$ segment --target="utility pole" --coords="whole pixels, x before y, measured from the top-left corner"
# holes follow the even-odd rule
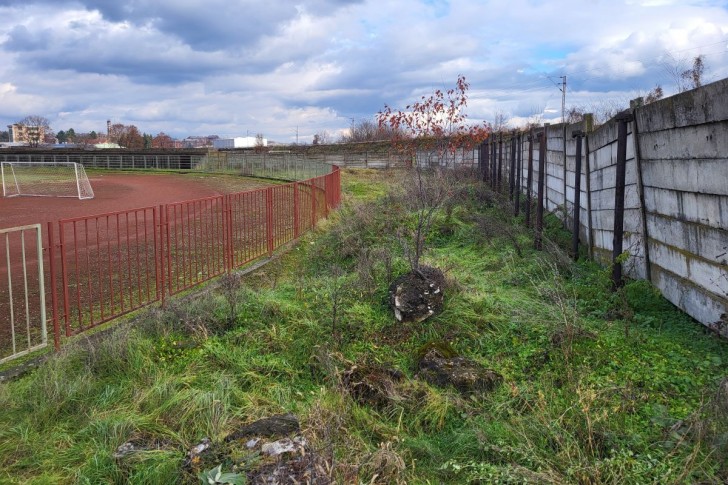
[[[561,75],[562,83],[562,89],[561,87],[562,95],[562,123],[566,122],[565,115],[565,111],[566,89],[567,79],[566,75],[562,76]]]

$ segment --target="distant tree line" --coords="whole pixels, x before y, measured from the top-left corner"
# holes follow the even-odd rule
[[[94,130],[87,133],[77,132],[73,127],[53,133],[47,118],[37,115],[29,115],[15,124],[37,129],[28,131],[28,142],[30,146],[36,147],[43,143],[52,143],[71,144],[82,147],[92,146],[101,142],[115,143],[124,148],[134,149],[157,148],[175,148],[175,142],[173,138],[163,132],[161,132],[155,136],[142,132],[133,124],[128,125],[117,123],[110,126],[108,136],[100,134]],[[10,142],[10,131],[0,131],[0,142]]]

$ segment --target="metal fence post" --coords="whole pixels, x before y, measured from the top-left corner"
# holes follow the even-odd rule
[[[525,223],[527,227],[531,227],[531,221],[532,197],[533,189],[532,191],[533,175],[533,130],[527,135],[527,140],[529,143],[527,173],[527,199],[525,219]]]
[[[63,226],[59,221],[59,247],[61,258],[61,273],[63,292],[64,324],[66,337],[70,337],[71,333],[69,319],[70,308],[69,297],[69,289],[67,273],[67,269],[65,251],[65,240]]]
[[[232,205],[230,201],[230,193],[222,197],[222,218],[221,216],[223,243],[222,245],[223,251],[223,259],[224,269],[226,273],[230,272],[233,268],[232,259],[233,250],[232,239],[232,228],[229,222],[228,213],[229,209]]]
[[[519,132],[517,136],[517,142],[516,140],[517,149],[517,153],[515,187],[515,202],[514,215],[518,218],[520,211],[520,198],[522,187],[522,144],[523,140],[522,133]]]
[[[489,180],[489,143],[485,141],[481,144],[481,148],[483,157],[483,182],[487,183]]]
[[[499,137],[498,146],[498,160],[497,183],[497,189],[500,194],[503,188],[503,181],[502,176],[503,178],[503,134],[501,133]]]
[[[623,112],[614,117],[618,124],[617,157],[615,191],[615,198],[613,240],[612,263],[613,267],[612,276],[612,281],[613,291],[623,286],[622,264],[620,258],[623,251],[624,221],[624,202],[625,192],[626,170],[627,128],[627,123],[631,122],[634,118],[631,112]]]
[[[537,137],[539,141],[539,156],[538,179],[537,205],[536,220],[535,249],[540,251],[542,248],[543,219],[544,208],[545,162],[546,147],[547,143],[545,130],[538,133]]]
[[[300,229],[299,212],[300,208],[299,195],[299,183],[294,181],[293,190],[293,194],[294,216],[294,238],[298,238],[300,233]]]
[[[161,243],[163,239],[162,232],[162,227],[161,204],[159,207],[155,207],[153,211],[153,241],[154,253],[155,275],[155,301],[163,301],[163,272],[162,255],[163,253]]]
[[[48,242],[49,277],[51,300],[52,318],[54,337],[54,347],[57,352],[60,348],[60,330],[58,316],[58,300],[56,292],[57,290],[55,264],[55,241],[52,222],[47,222]]]
[[[516,139],[514,135],[512,135],[511,140],[511,153],[510,158],[509,181],[509,200],[513,200],[514,196],[515,182],[515,173],[516,169],[515,165],[516,151]]]
[[[578,260],[579,254],[580,219],[581,187],[582,150],[582,140],[585,132],[578,130],[572,131],[572,137],[576,139],[575,168],[575,182],[574,187],[575,193],[574,198],[573,221],[572,244],[572,249],[574,260]]]
[[[272,253],[274,249],[273,219],[273,196],[272,187],[268,187],[266,190],[266,214],[267,242],[268,256],[272,258]]]
[[[309,187],[311,194],[311,228],[315,227],[316,221],[316,196],[315,192],[316,188],[315,183],[315,179],[311,179]]]

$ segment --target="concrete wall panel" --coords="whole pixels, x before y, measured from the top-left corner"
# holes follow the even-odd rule
[[[706,194],[712,194],[728,196],[728,158],[713,159],[663,160],[642,160],[643,179],[645,186]],[[724,153],[724,157],[728,157],[728,150]]]
[[[728,196],[721,197],[689,192],[680,192],[672,190],[645,187],[645,204],[647,212],[659,214],[683,221],[697,223],[716,228],[728,228]]]

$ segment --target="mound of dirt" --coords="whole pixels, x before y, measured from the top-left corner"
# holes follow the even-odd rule
[[[436,268],[422,266],[420,270],[407,273],[397,278],[392,284],[389,289],[390,306],[393,308],[396,319],[401,322],[420,322],[442,311],[444,296],[445,278],[443,272]]]
[[[434,347],[425,353],[418,363],[418,377],[435,386],[441,387],[452,386],[463,394],[471,394],[477,392],[484,392],[492,390],[504,379],[499,373],[485,367],[470,359],[461,356],[449,357],[444,356]]]

